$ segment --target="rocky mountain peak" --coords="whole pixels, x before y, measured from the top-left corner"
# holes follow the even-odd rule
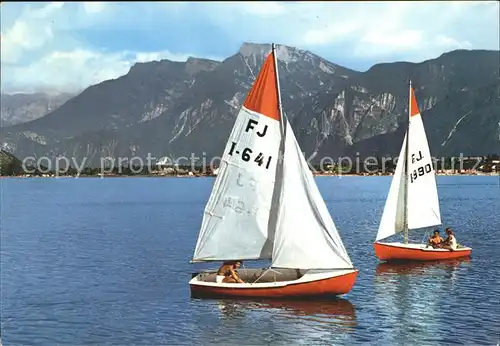
[[[176,62],[166,59],[162,59],[162,60],[151,61],[145,62],[137,62],[132,65],[128,73],[129,74],[138,74],[147,73],[157,69],[167,68],[171,65],[179,64],[180,63]]]
[[[212,71],[221,63],[218,61],[208,59],[192,57],[188,57],[186,61],[185,68],[186,73],[193,75],[198,73],[202,71],[208,71],[206,72]]]
[[[260,57],[264,57],[265,56],[270,52],[271,48],[271,44],[260,44],[256,43],[244,42],[241,46],[238,52],[244,57],[246,58],[254,56]]]
[[[309,56],[313,57],[313,54],[307,51],[301,50],[294,47],[284,45],[280,44],[276,44],[277,56],[279,60],[287,62],[293,61],[297,61],[301,59],[307,58]],[[251,57],[264,58],[271,50],[272,45],[268,43],[256,43],[244,42],[240,48],[239,52],[243,57],[247,58]]]

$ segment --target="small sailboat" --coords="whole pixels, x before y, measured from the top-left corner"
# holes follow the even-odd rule
[[[241,269],[238,274],[245,283],[216,283],[216,271],[195,273],[189,283],[193,297],[274,297],[289,298],[340,295],[349,292],[353,286],[358,272],[354,267],[319,191],[289,123],[282,111],[275,44],[267,57],[237,117],[225,149],[211,195],[206,206],[192,262],[240,260],[271,260],[271,266],[263,269]]]
[[[431,261],[436,260],[451,259],[469,256],[473,250],[468,247],[460,247],[454,250],[432,248],[426,244],[408,243],[408,230],[413,229],[420,229],[440,226],[442,223],[434,168],[423,123],[410,80],[409,93],[409,122],[388,195],[374,245],[375,254],[382,261],[401,260]],[[404,237],[404,242],[380,242],[384,239],[394,235],[403,231]]]

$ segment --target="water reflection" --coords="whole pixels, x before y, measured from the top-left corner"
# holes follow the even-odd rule
[[[469,258],[442,261],[394,263],[379,263],[376,268],[375,285],[375,302],[378,309],[378,315],[386,320],[383,336],[384,342],[391,343],[413,344],[417,341],[428,343],[433,343],[441,341],[442,333],[437,325],[431,322],[446,317],[447,297],[458,279],[457,274],[463,265],[467,265]]]
[[[304,341],[308,343],[312,340],[334,343],[338,343],[348,339],[354,332],[357,326],[355,307],[348,299],[334,298],[329,300],[311,301],[279,300],[235,300],[231,299],[213,300],[218,309],[221,327],[227,329],[235,326],[239,328],[249,326],[259,333],[252,333],[252,342],[261,343],[277,342],[296,343]],[[225,342],[222,331],[217,332],[219,342]],[[241,339],[239,343],[245,343],[245,339]],[[226,331],[231,334],[230,330]]]
[[[223,318],[227,318],[242,317],[241,312],[247,310],[264,311],[272,309],[286,317],[312,316],[321,316],[336,317],[342,320],[351,321],[355,321],[355,307],[351,302],[346,299],[338,298],[334,298],[330,300],[300,301],[302,300],[264,300],[260,301],[248,300],[229,300],[227,299],[216,301]]]
[[[457,270],[461,264],[468,263],[472,260],[469,258],[463,258],[461,259],[455,259],[434,261],[416,262],[418,261],[410,262],[394,262],[390,263],[386,262],[378,264],[376,270],[377,277],[391,275],[421,275],[432,274],[436,272],[436,270],[442,269],[451,277],[453,272]]]
[[[220,315],[222,320],[232,320],[244,318],[245,314],[245,309],[240,307],[242,305],[237,302],[228,301],[220,300],[222,301],[217,301],[217,306],[219,310],[221,313]]]

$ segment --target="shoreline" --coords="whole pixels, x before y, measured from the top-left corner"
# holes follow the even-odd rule
[[[20,178],[24,179],[41,178],[57,178],[55,179],[64,178],[68,179],[71,178],[98,178],[102,179],[107,178],[215,178],[217,175],[191,175],[155,174],[131,175],[110,174],[102,175],[57,175],[36,176],[26,176],[22,175],[12,176],[0,176],[1,179],[14,178],[18,179]],[[357,177],[355,176],[364,177],[394,176],[392,174],[339,174],[317,173],[312,175],[316,177]],[[436,173],[435,176],[500,176],[500,172],[493,172],[489,173],[483,172],[469,172],[465,173]]]

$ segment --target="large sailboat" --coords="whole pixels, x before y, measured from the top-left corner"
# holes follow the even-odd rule
[[[408,126],[402,146],[388,195],[374,245],[376,256],[381,260],[387,261],[394,260],[408,260],[427,261],[458,258],[469,256],[473,250],[468,247],[460,247],[455,250],[432,248],[426,244],[410,243],[408,237],[409,230],[438,227],[442,224],[435,174],[429,147],[422,119],[410,81],[409,92],[409,117]],[[382,240],[400,232],[404,233],[404,242],[382,242]]]
[[[358,272],[354,267],[321,195],[288,121],[282,111],[275,44],[267,57],[238,115],[223,154],[218,174],[205,210],[192,262],[240,260],[271,260],[271,266],[263,269],[240,269],[239,276],[245,283],[217,283],[215,271],[197,272],[189,283],[193,297],[311,297],[346,294],[353,287]]]

